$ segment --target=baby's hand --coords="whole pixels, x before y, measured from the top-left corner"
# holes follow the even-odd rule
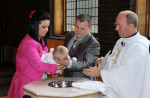
[[[51,54],[54,50],[54,48],[50,48],[50,49]]]
[[[42,51],[42,54],[46,54],[46,52],[44,51]]]

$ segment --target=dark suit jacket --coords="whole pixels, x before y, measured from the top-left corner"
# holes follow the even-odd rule
[[[70,56],[72,59],[72,57],[76,57],[77,59],[77,61],[72,60],[72,67],[70,68],[66,68],[64,71],[64,77],[73,77],[82,78],[86,78],[94,80],[98,80],[97,79],[96,77],[89,77],[85,75],[82,73],[82,69],[95,66],[95,62],[98,57],[99,57],[100,51],[100,45],[99,43],[94,37],[91,33],[87,33],[89,34],[85,36],[81,41],[77,43],[77,45]],[[67,47],[68,44],[72,38],[75,34],[75,32],[69,32],[66,36],[65,38],[64,45],[65,46]]]

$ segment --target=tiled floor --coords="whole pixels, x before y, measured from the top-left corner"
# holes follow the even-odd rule
[[[12,65],[13,66],[1,65],[0,63],[0,78],[3,77],[13,76],[13,75],[15,71],[15,67]]]
[[[3,65],[4,66],[0,65],[0,98],[6,98],[9,88],[13,75],[15,71],[15,68],[11,66],[9,66],[5,65],[7,66]],[[5,97],[2,97],[3,96]]]
[[[0,97],[1,98],[6,98],[6,96],[1,96],[3,97]]]
[[[0,84],[0,97],[3,96],[7,96],[10,85],[10,83],[6,83],[4,84]]]

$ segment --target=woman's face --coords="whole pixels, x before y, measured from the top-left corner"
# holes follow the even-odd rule
[[[50,24],[50,21],[48,20],[44,20],[40,22],[42,23],[39,24],[39,29],[38,34],[39,36],[38,37],[40,41],[40,38],[45,36],[48,31],[48,28]]]

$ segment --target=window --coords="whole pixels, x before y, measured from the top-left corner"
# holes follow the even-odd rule
[[[96,34],[98,34],[98,0],[66,0],[65,5],[66,3],[66,31],[71,31],[72,29],[73,26],[74,28],[76,17],[80,14],[84,14],[82,13],[86,14],[89,14],[92,18],[92,28],[91,33]]]

